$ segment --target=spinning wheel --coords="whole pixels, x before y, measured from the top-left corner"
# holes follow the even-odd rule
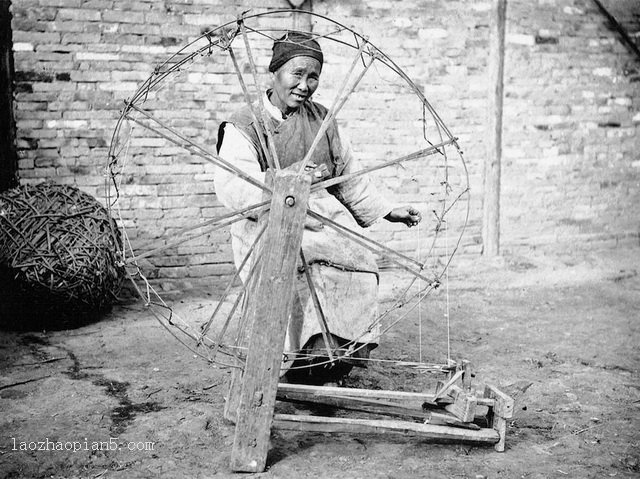
[[[291,28],[274,27],[290,9],[242,16],[237,20],[208,31],[160,64],[126,103],[110,144],[107,184],[108,203],[114,216],[119,220],[125,240],[121,259],[137,292],[162,325],[189,349],[209,362],[234,368],[246,387],[235,392],[239,408],[268,406],[262,422],[270,426],[280,361],[307,357],[298,351],[276,350],[269,362],[255,350],[283,342],[295,274],[304,275],[309,303],[315,311],[326,345],[326,363],[356,354],[374,329],[382,335],[417,309],[447,278],[447,269],[460,243],[469,215],[469,181],[463,155],[454,137],[417,86],[391,58],[351,28],[318,14],[306,12],[313,24],[312,36],[321,41],[326,60],[319,90],[314,100],[330,106],[314,142],[296,168],[281,170],[273,143],[273,136],[260,101],[265,67],[273,41]],[[306,217],[376,255],[377,259],[401,272],[393,297],[361,332],[338,347],[332,343],[323,305],[308,261],[300,248]],[[159,253],[169,256],[189,244],[204,252],[220,232],[250,215],[260,216],[258,233],[225,288],[220,301],[196,321],[187,313],[164,299],[149,277]],[[158,217],[167,205],[166,198],[150,187],[144,176],[162,170],[167,177],[194,168],[203,180],[216,173],[206,164],[230,173],[263,191],[263,200],[247,207],[195,219],[157,218],[156,227],[169,220],[161,237],[151,237],[148,218],[133,209],[141,203]],[[367,235],[359,228],[339,223],[308,206],[309,195],[367,174],[382,184],[404,193],[391,195],[422,210],[424,220],[414,231],[376,225]],[[239,99],[249,104],[255,123],[262,129],[261,143],[269,168],[268,181],[259,181],[212,151],[217,124],[239,105]],[[363,166],[359,171],[311,184],[303,172],[320,138],[334,121],[349,135]],[[423,370],[454,374],[457,366],[450,353],[448,316],[445,312],[447,353],[442,361],[425,362],[421,355],[413,361],[394,361]],[[384,132],[366,114],[372,111],[396,119],[397,129]],[[258,316],[269,317],[268,332],[251,332],[251,325]],[[367,91],[376,91],[383,104],[360,109],[367,101]],[[254,376],[266,383],[259,394],[246,386]],[[236,467],[241,470],[261,470],[261,458]],[[166,107],[185,102],[189,113]],[[241,436],[236,449],[252,449]],[[194,106],[208,109],[193,118]],[[343,119],[359,118],[355,123]]]
[[[142,299],[163,325],[195,353],[211,362],[241,368],[245,355],[237,340],[242,336],[241,307],[249,285],[260,265],[256,240],[229,281],[220,301],[203,324],[197,327],[163,299],[150,280],[148,260],[187,244],[203,244],[216,233],[252,214],[268,212],[272,187],[256,180],[212,151],[215,140],[211,134],[225,113],[239,105],[232,100],[240,98],[253,105],[253,112],[264,129],[263,113],[253,104],[263,82],[255,53],[270,47],[272,41],[289,29],[263,26],[267,21],[289,11],[275,11],[241,17],[241,22],[230,22],[205,33],[158,66],[126,103],[115,129],[109,153],[107,194],[111,212],[120,222],[125,240],[122,256],[130,277]],[[469,210],[467,169],[457,142],[415,83],[384,53],[350,28],[320,15],[304,12],[314,19],[314,36],[322,42],[327,60],[323,71],[320,91],[335,96],[319,135],[353,103],[361,104],[368,88],[385,92],[384,114],[402,119],[395,124],[404,131],[397,140],[390,131],[384,143],[396,144],[383,152],[356,151],[356,155],[365,156],[362,169],[349,175],[326,180],[311,186],[311,194],[362,175],[375,176],[384,183],[384,173],[398,189],[412,192],[390,197],[410,202],[423,212],[424,221],[414,230],[374,227],[373,237],[356,228],[338,223],[309,208],[306,214],[343,237],[374,253],[380,261],[404,273],[403,286],[396,289],[394,298],[361,334],[342,347],[344,353],[354,353],[353,345],[371,329],[380,326],[383,334],[405,318],[444,281],[449,264],[461,241]],[[155,213],[163,207],[163,197],[154,197],[143,176],[163,165],[165,171],[180,173],[183,168],[191,168],[199,159],[244,179],[264,192],[264,201],[210,218],[190,219],[175,223],[192,223],[180,229],[167,225],[164,236],[144,240],[144,211],[134,211],[138,201]],[[180,98],[196,97],[190,101],[197,106],[204,96],[222,99],[214,103],[216,119],[203,118],[201,128],[195,128],[196,121],[174,114],[163,107],[174,94]],[[374,135],[344,123],[341,128],[348,131],[355,149]],[[193,83],[217,74],[227,82],[234,76],[238,85]],[[449,350],[443,365],[413,364],[419,367],[449,370],[451,359]],[[278,170],[268,140],[264,146],[273,170]],[[243,271],[249,277],[243,286],[238,288],[238,278]],[[349,50],[351,61],[346,72],[341,68]],[[300,171],[309,160],[315,143],[301,162]],[[403,246],[403,250],[385,244],[384,238]],[[313,298],[316,288],[311,280],[309,286]],[[363,116],[352,110],[344,116]],[[343,76],[338,89],[334,79]],[[266,229],[269,220],[267,215],[262,231]],[[267,141],[272,133],[265,129]]]

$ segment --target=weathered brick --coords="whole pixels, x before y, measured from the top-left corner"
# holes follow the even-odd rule
[[[54,32],[23,32],[17,31],[19,32],[14,32],[14,43],[27,42],[31,44],[40,44],[38,43],[47,44],[56,44],[60,43],[61,34]]]
[[[144,14],[141,12],[126,11],[118,10],[110,10],[102,13],[102,19],[104,22],[123,23],[144,23]]]
[[[38,4],[43,6],[60,7],[80,7],[82,0],[38,0]]]
[[[94,33],[66,33],[62,35],[61,44],[75,43],[83,44],[98,43],[100,40],[101,34],[98,32]]]
[[[188,277],[209,277],[214,276],[229,275],[233,274],[235,269],[232,264],[217,263],[215,264],[207,264],[195,266],[188,266]]]
[[[82,3],[83,8],[88,8],[100,10],[110,10],[114,8],[116,1],[110,0],[83,0]]]
[[[108,53],[83,52],[78,52],[75,56],[77,60],[96,61],[116,61],[120,59],[120,57],[118,54]]]
[[[136,90],[137,84],[133,82],[99,82],[98,87],[100,90],[109,91],[124,92],[128,92],[126,91],[132,92]]]
[[[75,21],[71,20],[69,21],[65,21],[49,22],[48,26],[48,30],[60,32],[70,32],[79,33],[85,31],[87,27],[85,22],[79,21]]]
[[[57,19],[64,21],[64,20],[85,21],[101,21],[101,12],[97,10],[93,9],[73,8],[62,8],[58,10]]]
[[[31,52],[35,50],[35,45],[31,42],[22,42],[14,41],[12,47],[13,45],[13,51],[16,52]]]
[[[219,15],[203,14],[187,14],[183,16],[183,23],[187,25],[191,25],[211,27],[215,27],[221,24],[221,20]]]

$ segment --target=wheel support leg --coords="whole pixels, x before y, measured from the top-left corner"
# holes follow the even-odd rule
[[[513,416],[514,406],[514,400],[499,390],[493,385],[487,384],[484,392],[484,396],[494,400],[494,406],[490,408],[488,416],[489,426],[498,432],[500,439],[494,446],[496,451],[501,452],[505,451],[505,442],[506,436],[507,420]]]
[[[306,176],[279,169],[274,176],[273,193],[267,228],[261,247],[262,253],[262,266],[251,300],[255,305],[248,308],[250,331],[246,364],[240,393],[235,434],[231,459],[231,467],[234,471],[249,472],[261,472],[265,469],[285,338],[293,297],[295,272],[301,244],[311,180]]]

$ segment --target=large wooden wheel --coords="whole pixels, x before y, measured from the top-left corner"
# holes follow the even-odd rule
[[[121,253],[130,279],[143,302],[165,328],[194,353],[217,365],[243,368],[247,356],[243,344],[247,334],[242,312],[245,299],[261,265],[259,235],[236,272],[232,274],[218,302],[195,320],[184,306],[167,300],[152,279],[152,270],[162,267],[157,258],[186,245],[197,245],[205,253],[209,242],[219,241],[217,235],[249,214],[263,214],[262,232],[268,227],[272,186],[254,179],[214,152],[216,124],[244,101],[252,105],[266,82],[264,78],[273,40],[294,27],[281,25],[292,11],[282,10],[246,15],[206,32],[159,65],[126,102],[112,137],[107,170],[108,205],[121,226],[125,246]],[[379,261],[401,273],[394,277],[403,284],[393,288],[393,300],[385,303],[371,325],[345,345],[340,353],[353,354],[361,337],[376,326],[384,334],[413,311],[444,282],[451,259],[459,247],[469,214],[469,183],[467,169],[457,140],[425,97],[423,92],[389,56],[349,27],[316,13],[295,11],[309,16],[314,35],[321,43],[326,60],[316,100],[330,108],[321,131],[334,119],[349,134],[356,155],[360,156],[364,168],[348,177],[337,177],[313,185],[310,192],[325,189],[358,175],[371,175],[385,187],[397,189],[394,199],[412,204],[422,211],[424,219],[418,230],[378,226],[367,232],[340,224],[310,209],[305,213],[342,236],[373,252]],[[191,219],[160,217],[166,199],[148,187],[160,164],[166,177],[201,164],[217,166],[263,190],[265,199],[245,209]],[[449,370],[454,366],[448,346],[442,361],[428,363],[419,358],[403,361],[426,370]],[[396,120],[394,129],[380,130],[375,118],[364,116],[373,112]],[[273,170],[280,168],[270,143],[271,132],[265,128],[266,141],[263,147]],[[150,233],[148,211],[156,212],[155,231],[165,230],[159,237]],[[383,103],[366,108],[368,91],[375,91]],[[254,106],[252,111],[258,123],[265,129],[264,112]],[[316,297],[314,281],[307,275],[310,295]],[[189,113],[175,108],[176,102],[184,102]],[[323,323],[323,309],[316,303],[318,320]],[[242,270],[249,278],[243,285],[238,279]],[[377,142],[387,146],[382,150],[367,146]],[[329,350],[326,354],[332,362],[337,352]],[[301,168],[308,160],[310,153],[301,162]]]

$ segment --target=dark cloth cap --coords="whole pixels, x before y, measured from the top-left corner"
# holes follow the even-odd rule
[[[308,56],[317,59],[322,67],[323,61],[323,55],[320,46],[317,41],[313,39],[310,35],[300,32],[287,32],[284,36],[276,40],[273,45],[273,55],[269,67],[269,72],[275,72],[283,65],[292,58],[299,56]]]

